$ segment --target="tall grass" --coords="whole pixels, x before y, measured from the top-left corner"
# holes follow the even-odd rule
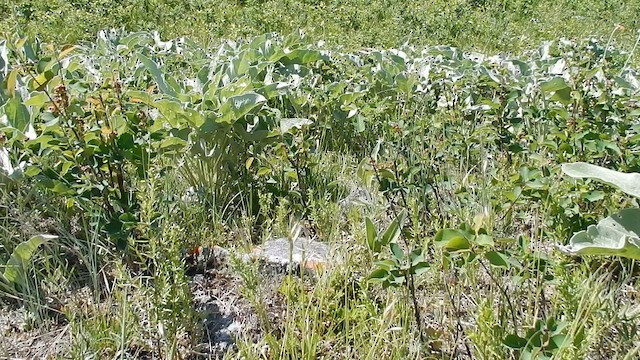
[[[631,48],[639,25],[636,14],[640,12],[640,2],[633,0],[621,2],[605,1],[594,2],[567,0],[557,1],[503,0],[497,1],[459,0],[449,1],[439,0],[427,2],[422,1],[366,0],[333,1],[285,0],[249,1],[225,0],[221,1],[193,0],[188,2],[168,0],[104,1],[99,2],[54,0],[46,2],[20,0],[0,5],[0,32],[20,31],[27,35],[58,43],[74,43],[80,40],[92,40],[98,31],[105,28],[124,28],[131,31],[158,30],[164,38],[188,36],[203,45],[218,43],[220,39],[256,36],[268,32],[289,33],[301,30],[313,40],[352,48],[373,47],[397,47],[404,43],[419,45],[447,44],[470,50],[516,53],[557,37],[580,38],[591,36],[607,37],[619,23],[627,30],[616,32],[615,39]]]

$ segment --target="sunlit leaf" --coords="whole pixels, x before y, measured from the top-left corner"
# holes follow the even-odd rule
[[[476,244],[480,246],[485,246],[489,247],[494,246],[494,242],[493,237],[490,236],[485,234],[481,234],[475,237],[475,239]]]
[[[32,96],[27,100],[23,103],[27,106],[32,106],[38,108],[40,108],[48,102],[50,101],[49,97],[43,92],[39,92],[41,93],[32,93]]]
[[[391,171],[388,169],[380,169],[379,172],[380,177],[388,179],[392,181],[395,181],[396,179],[395,174]]]
[[[24,276],[25,267],[27,266],[36,250],[43,244],[47,242],[58,238],[57,236],[44,234],[40,235],[34,236],[28,240],[19,244],[14,250],[8,262],[5,267],[5,270],[3,275],[6,280],[12,283],[20,284]]]
[[[562,251],[568,254],[575,255],[590,255],[619,256],[636,259],[640,259],[640,208],[624,209],[618,213],[601,220],[597,225],[591,225],[586,229],[575,234],[570,240],[569,245],[560,247]]]
[[[257,173],[257,176],[263,176],[271,173],[271,169],[267,167],[263,167],[259,169]]]
[[[397,241],[401,233],[401,228],[403,224],[406,217],[406,210],[403,210],[391,223],[382,235],[379,242],[383,245],[387,245],[393,242]]]
[[[161,149],[180,149],[186,146],[187,144],[188,143],[184,140],[176,137],[167,137],[160,142],[159,147]]]
[[[63,48],[63,49],[58,55],[58,59],[64,59],[68,55],[74,51],[77,47],[78,46],[72,45],[68,45]]]
[[[288,133],[293,129],[301,129],[314,123],[310,120],[305,118],[284,118],[280,120],[280,130],[282,134]]]
[[[55,73],[51,71],[44,71],[36,76],[32,79],[33,85],[36,90],[40,91],[44,90],[46,85],[55,75]]]
[[[263,96],[253,92],[249,92],[244,94],[230,97],[221,107],[219,111],[222,115],[215,122],[222,123],[231,124],[233,123],[256,108],[261,107],[264,102],[266,102],[266,98]]]
[[[254,157],[248,157],[246,161],[245,162],[245,169],[250,169],[255,159]]]
[[[7,77],[6,83],[6,87],[11,97],[15,97],[16,83],[18,71],[19,70],[15,69],[11,71]]]
[[[4,112],[6,116],[7,125],[16,129],[20,130],[21,132],[25,132],[30,122],[30,115],[28,110],[26,106],[17,98],[12,98],[4,104]]]
[[[449,251],[456,251],[465,250],[470,248],[470,243],[466,236],[462,231],[455,229],[441,229],[436,235],[434,240],[435,244]]]
[[[566,82],[564,78],[560,77],[556,77],[548,81],[545,81],[540,83],[540,87],[543,92],[552,92],[562,90],[568,88],[569,88],[569,86]]]
[[[423,261],[424,261],[424,256],[423,252],[421,248],[417,248],[413,250],[412,250],[410,254],[410,260],[413,266],[414,265],[415,265]]]
[[[624,173],[598,166],[582,162],[578,162],[576,163],[568,163],[562,164],[562,171],[569,176],[576,178],[593,178],[613,186],[630,195],[635,197],[640,198],[640,173]]]
[[[412,265],[411,272],[414,275],[419,275],[425,273],[429,270],[429,264],[426,262],[419,262],[419,263]]]
[[[506,268],[510,267],[509,258],[504,254],[500,252],[496,251],[490,251],[484,254],[487,259],[492,266]]]
[[[389,244],[391,251],[394,256],[398,261],[402,261],[404,257],[404,252],[400,246],[400,245],[394,242],[393,242]]]
[[[593,191],[591,192],[590,192],[584,196],[585,199],[591,202],[594,202],[599,201],[604,199],[606,195],[605,192],[601,191]]]
[[[171,96],[176,97],[177,93],[173,89],[168,86],[162,73],[155,62],[141,53],[137,53],[138,58],[149,72],[150,72],[160,91]]]
[[[369,276],[369,281],[374,282],[381,282],[387,280],[389,273],[386,269],[378,268],[373,271]]]

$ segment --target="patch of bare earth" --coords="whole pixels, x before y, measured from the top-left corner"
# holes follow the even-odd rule
[[[0,307],[0,359],[50,359],[59,358],[68,351],[68,326],[59,324],[52,321],[47,321],[42,325],[38,327],[29,328],[29,323],[33,321],[25,309],[7,305]]]

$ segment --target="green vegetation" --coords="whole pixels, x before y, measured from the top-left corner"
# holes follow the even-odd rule
[[[555,0],[436,0],[430,1],[410,0],[406,1],[388,0],[192,0],[114,0],[88,1],[84,0],[62,1],[5,0],[4,5],[0,5],[0,28],[8,33],[18,31],[27,36],[39,36],[41,40],[60,44],[93,41],[97,31],[108,28],[123,28],[128,31],[158,31],[163,39],[187,36],[201,45],[218,44],[221,39],[233,39],[251,37],[271,32],[286,34],[302,30],[312,42],[321,41],[354,49],[365,47],[391,48],[407,43],[418,46],[429,45],[449,45],[465,49],[491,53],[501,51],[515,54],[536,47],[543,41],[560,38],[579,39],[593,36],[607,38],[620,23],[626,28],[616,31],[615,38],[629,48],[636,39],[635,29],[639,29],[640,0],[605,0],[599,1]]]
[[[592,225],[586,230],[576,233],[571,239],[569,245],[565,250],[571,253],[583,255],[616,255],[640,260],[640,230],[637,222],[640,217],[639,208],[632,208],[623,210],[599,222],[597,226]],[[630,195],[640,199],[640,173],[627,174],[611,170],[590,164],[580,163],[573,164],[564,164],[562,169],[568,175],[579,178],[593,178],[609,184]]]
[[[603,1],[594,6],[583,1],[456,1],[440,2],[354,1],[174,2],[152,1],[55,2],[21,1],[1,4],[0,86],[0,355],[10,357],[135,358],[405,359],[410,358],[633,359],[640,351],[640,282],[633,258],[637,258],[637,183],[617,172],[640,172],[640,82],[635,51],[640,3]],[[291,269],[275,276],[257,262],[245,261],[241,254],[273,236],[294,239],[302,233],[332,245],[340,258],[312,277]],[[243,325],[230,349],[221,349],[218,329],[238,320]],[[227,260],[205,258],[216,245],[231,250]],[[44,343],[43,350],[21,343],[25,336]],[[230,311],[211,305],[224,298]],[[22,313],[21,322],[5,320]],[[592,247],[615,238],[618,243]]]

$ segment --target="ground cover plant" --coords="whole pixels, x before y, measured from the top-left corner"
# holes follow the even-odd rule
[[[409,43],[418,46],[446,45],[488,53],[505,52],[513,54],[537,47],[542,41],[555,39],[562,36],[569,38],[583,38],[593,36],[607,38],[611,35],[626,46],[631,47],[636,40],[640,0],[606,0],[600,1],[554,0],[451,0],[418,1],[376,0],[223,0],[219,1],[205,0],[178,1],[174,0],[102,0],[98,2],[85,0],[63,1],[6,0],[0,3],[0,30],[10,34],[17,31],[26,36],[39,36],[42,40],[58,44],[75,43],[81,40],[93,41],[98,31],[109,28],[123,28],[129,31],[159,31],[163,39],[187,36],[202,46],[220,43],[221,39],[236,39],[256,36],[271,32],[286,34],[302,30],[312,42],[324,41],[331,45],[359,49],[364,47],[393,48]]]
[[[310,35],[261,33],[288,27],[252,27],[251,16],[242,17],[245,30],[225,30],[204,46],[204,36],[169,38],[155,31],[100,30],[96,39],[71,29],[72,43],[63,46],[56,31],[42,33],[48,42],[8,32],[0,44],[0,247],[0,355],[9,357],[134,358],[391,358],[633,359],[640,353],[637,234],[632,217],[637,215],[637,186],[632,180],[640,170],[640,80],[635,65],[633,40],[625,43],[620,27],[610,26],[602,37],[517,43],[512,53],[492,54],[506,45],[499,41],[481,46],[492,52],[474,52],[466,35],[434,34],[466,48],[398,40],[407,33],[388,31],[389,47],[367,48],[381,34],[360,32],[342,48],[334,36],[309,28]],[[337,255],[310,273],[289,267],[275,274],[260,261],[248,261],[245,254],[266,240],[285,237],[291,244],[301,235],[329,245]],[[83,2],[41,4],[17,2],[23,12],[16,15],[25,32],[38,32],[38,24],[77,12]],[[146,24],[147,12],[136,13],[139,6],[178,9],[172,2],[112,3],[114,24],[104,24],[93,8],[83,9],[96,28],[117,25],[136,28]],[[458,2],[469,17],[507,6],[538,9],[532,2]],[[263,11],[279,11],[265,3],[236,3],[228,9],[265,18]],[[629,15],[634,1],[617,8],[605,1],[601,14]],[[341,4],[303,2],[321,13]],[[191,2],[197,17],[204,3]],[[152,12],[161,27],[166,15]],[[442,26],[454,26],[456,21],[444,19]],[[583,9],[578,1],[566,9]],[[166,26],[164,33],[184,31]],[[385,11],[398,11],[392,1]]]

